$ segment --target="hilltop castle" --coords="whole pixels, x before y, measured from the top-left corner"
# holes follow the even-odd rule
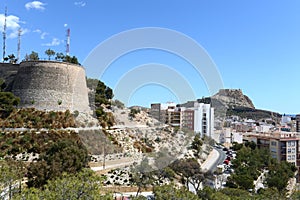
[[[67,110],[83,112],[87,113],[90,112],[88,97],[88,91],[86,83],[85,69],[82,66],[70,63],[54,61],[26,61],[19,64],[0,63],[0,78],[4,79],[7,85],[7,89],[13,93],[21,99],[20,107],[33,107],[40,110]]]

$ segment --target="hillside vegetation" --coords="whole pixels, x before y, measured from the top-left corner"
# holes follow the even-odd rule
[[[115,123],[114,117],[111,112],[107,112],[107,110],[105,111],[106,107],[108,109],[112,108],[111,107],[113,95],[113,90],[109,87],[105,85],[102,81],[95,79],[88,78],[87,81],[87,86],[89,89],[89,102],[92,109],[95,110],[95,115],[97,118],[101,126],[104,128],[113,126]]]
[[[80,138],[76,132],[72,131],[52,130],[36,132],[38,131],[27,131],[10,131],[0,132],[0,158],[6,157],[6,155],[10,156],[15,157],[19,154],[23,154],[24,156],[20,156],[22,160],[28,160],[28,157],[24,154],[29,153],[39,154],[45,152],[46,152],[51,145],[61,140],[71,140],[78,143],[81,143]]]
[[[256,120],[264,119],[269,118],[275,119],[275,120],[281,117],[282,116],[278,113],[275,113],[270,111],[255,109],[244,107],[235,107],[233,108],[229,108],[227,111],[226,115],[229,116],[235,115],[238,116],[242,118],[246,118]]]
[[[24,108],[22,109],[14,109],[7,118],[0,118],[0,126],[3,128],[32,128],[39,129],[43,128],[50,129],[57,129],[71,127],[76,127],[75,122],[75,118],[73,114],[68,110],[64,112],[60,111],[54,112],[56,111],[48,111],[50,112],[37,110],[33,108]]]

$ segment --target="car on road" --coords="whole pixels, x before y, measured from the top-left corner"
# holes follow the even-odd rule
[[[229,148],[224,147],[223,150],[224,151],[226,151],[227,153],[228,149]]]
[[[223,163],[227,165],[228,165],[230,161],[226,159],[226,161],[225,159]]]

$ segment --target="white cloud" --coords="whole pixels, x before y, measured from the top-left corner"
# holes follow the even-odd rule
[[[16,31],[14,32],[10,32],[12,33],[8,34],[8,38],[14,38],[18,37],[18,32]]]
[[[64,27],[67,27],[68,25],[69,24],[64,24]]]
[[[11,32],[8,34],[8,38],[14,38],[18,37],[18,30]],[[23,35],[29,32],[31,32],[27,29],[21,29],[21,35]]]
[[[53,38],[51,43],[46,43],[41,45],[46,46],[56,46],[60,45],[61,41],[59,39],[55,38]]]
[[[40,38],[43,39],[45,39],[46,35],[49,35],[49,33],[45,32],[41,31],[43,30],[37,29],[32,32],[40,34]]]
[[[46,4],[39,1],[31,1],[33,2],[29,2],[25,4],[25,8],[28,10],[32,9],[43,10],[46,8],[44,7]]]
[[[14,30],[19,28],[20,26],[20,21],[19,17],[12,15],[10,15],[6,17],[6,22],[7,30]],[[4,14],[0,14],[0,27],[2,28],[4,26],[5,16]]]
[[[28,29],[21,29],[22,33],[21,31],[21,35],[23,35],[31,31]]]
[[[44,33],[41,33],[40,37],[41,39],[45,39],[45,36],[49,34],[46,32],[42,32]]]
[[[74,2],[74,5],[80,7],[84,7],[86,4],[86,2],[80,1],[76,2]]]
[[[18,31],[21,26],[19,25],[22,23],[26,23],[20,21],[19,17],[12,15],[8,15],[6,18],[6,26],[7,34],[8,38],[16,38],[18,35]],[[1,30],[3,26],[4,27],[5,16],[4,14],[0,14],[0,24]],[[22,35],[30,31],[27,29],[23,29],[22,31]],[[2,30],[1,31],[2,33]]]
[[[43,32],[39,29],[37,29],[32,32],[36,33],[41,33]]]

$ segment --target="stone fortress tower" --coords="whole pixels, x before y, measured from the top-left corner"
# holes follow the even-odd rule
[[[68,109],[71,111],[76,111],[87,113],[91,112],[88,99],[88,91],[86,83],[85,69],[79,65],[64,62],[50,61],[27,61],[19,63],[19,68],[12,84],[12,92],[21,99],[20,107],[33,107],[40,110],[54,110],[56,111],[61,110],[63,111]]]

